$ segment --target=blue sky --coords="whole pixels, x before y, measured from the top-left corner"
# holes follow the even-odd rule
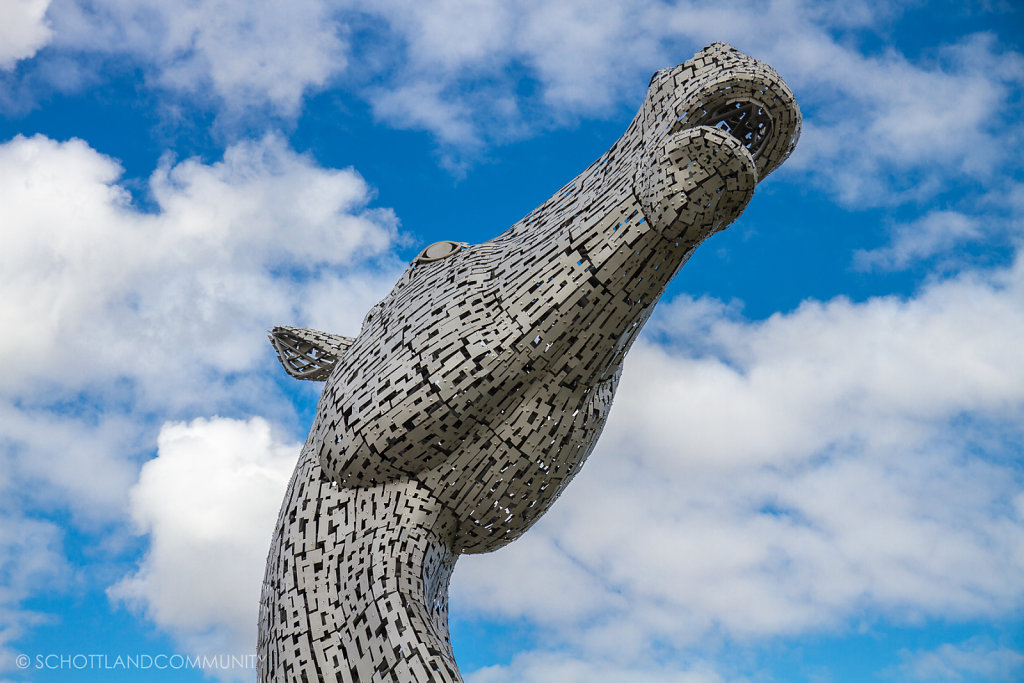
[[[628,360],[608,426],[591,460],[547,516],[524,538],[497,553],[460,559],[451,586],[451,628],[456,656],[469,683],[608,681],[1012,681],[1024,678],[1024,307],[1023,9],[1015,2],[609,2],[234,0],[140,3],[129,0],[0,0],[0,549],[0,681],[253,680],[251,668],[113,670],[60,664],[59,655],[243,655],[252,651],[262,567],[281,496],[314,410],[319,385],[293,382],[278,367],[264,333],[275,324],[302,325],[350,335],[414,254],[435,240],[484,241],[518,220],[608,148],[635,114],[651,74],[720,39],[774,66],[793,88],[804,112],[804,134],[791,160],[762,184],[742,218],[702,246],[674,281]]]

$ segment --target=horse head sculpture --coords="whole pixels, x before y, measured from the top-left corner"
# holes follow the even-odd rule
[[[390,293],[369,311],[355,339],[294,327],[275,327],[270,337],[287,372],[299,379],[326,381],[315,419],[284,501],[269,556],[261,606],[259,651],[263,681],[461,681],[447,634],[447,585],[458,555],[494,551],[521,536],[547,511],[590,454],[607,418],[625,356],[670,281],[701,242],[731,224],[745,208],[759,182],[786,159],[798,141],[801,117],[792,92],[770,67],[717,42],[681,65],[655,73],[641,108],[625,132],[605,154],[535,210],[493,240],[473,245],[448,240],[428,246],[409,266]]]

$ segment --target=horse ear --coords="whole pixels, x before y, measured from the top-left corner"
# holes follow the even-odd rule
[[[277,353],[278,358],[288,374],[294,378],[304,380],[323,381],[327,379],[336,363],[355,340],[351,338],[304,328],[277,326],[270,331],[269,338]]]

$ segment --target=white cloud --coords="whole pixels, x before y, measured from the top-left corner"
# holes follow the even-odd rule
[[[145,449],[146,429],[136,421],[112,411],[97,417],[62,414],[27,406],[31,398],[23,400],[0,399],[0,446],[5,457],[0,457],[0,494],[35,509],[70,509],[77,524],[86,529],[123,517],[127,506],[129,489],[136,478],[138,454]]]
[[[213,656],[244,655],[254,651],[260,587],[271,535],[288,480],[302,444],[276,441],[266,421],[258,417],[243,421],[216,417],[164,425],[158,438],[158,456],[143,467],[138,482],[132,489],[132,516],[140,531],[149,535],[150,545],[138,571],[112,587],[108,594],[144,612],[155,624],[172,634],[193,653]]]
[[[915,298],[881,297],[859,304],[840,298],[827,303],[807,302],[790,315],[777,314],[759,324],[721,318],[706,326],[693,343],[709,351],[697,362],[682,362],[676,352],[649,346],[633,360],[637,376],[652,374],[661,366],[679,369],[656,384],[657,401],[623,402],[619,418],[643,426],[658,451],[684,433],[691,455],[724,465],[767,462],[794,457],[853,440],[880,447],[903,444],[920,436],[914,425],[948,420],[965,411],[1004,416],[1018,409],[1024,397],[1024,360],[1015,352],[1017,339],[1024,333],[1024,314],[1018,304],[1024,293],[1024,266],[983,274],[971,273],[927,287]],[[674,333],[674,344],[690,344],[689,333],[671,325],[675,316],[690,320],[685,301],[666,307],[657,326]],[[708,413],[719,416],[713,424],[706,423]]]
[[[119,166],[76,139],[62,144],[39,136],[0,144],[0,220],[5,226],[0,253],[0,320],[9,332],[0,343],[0,377],[7,392],[25,391],[41,382],[96,391],[123,377],[135,381],[143,406],[175,406],[184,401],[217,401],[220,394],[209,378],[261,369],[268,359],[265,330],[275,324],[302,322],[314,314],[304,297],[317,301],[317,316],[357,320],[386,286],[379,277],[352,267],[362,258],[384,252],[392,244],[396,221],[389,211],[365,209],[370,190],[353,170],[322,169],[273,138],[229,147],[222,161],[207,165],[194,160],[163,164],[149,181],[157,211],[148,214],[134,207],[126,190],[118,184]],[[335,289],[346,268],[362,285],[355,287],[367,300],[332,302],[343,313],[325,314],[324,288]]]
[[[527,653],[514,658],[511,664],[486,667],[465,675],[466,683],[621,683],[626,680],[632,683],[720,683],[724,679],[708,667],[698,667],[673,668],[650,663],[640,668],[609,665],[606,661],[577,659],[569,655],[542,653]]]
[[[184,5],[141,4],[128,0],[59,3],[50,9],[54,48],[46,72],[58,88],[83,81],[81,53],[129,57],[146,70],[150,82],[193,99],[208,100],[231,120],[264,110],[295,118],[307,94],[340,83],[362,91],[379,119],[397,127],[426,130],[463,155],[584,116],[625,116],[639,104],[651,72],[682,61],[707,43],[722,39],[775,66],[794,88],[808,118],[801,144],[784,172],[805,174],[812,183],[852,206],[881,206],[929,198],[945,190],[951,180],[969,179],[989,184],[1019,162],[1013,153],[1022,140],[1010,123],[1012,90],[1021,84],[1024,56],[1002,48],[991,34],[969,35],[952,44],[935,45],[910,58],[892,47],[869,54],[860,51],[861,34],[872,32],[887,40],[891,24],[903,12],[925,11],[890,3],[748,2],[722,7],[701,3],[640,0],[631,3],[570,1],[558,3],[535,1],[501,5],[473,0],[338,0],[302,0],[290,3],[201,0]],[[352,57],[348,36],[360,38]]]
[[[346,49],[328,3],[323,0],[293,0],[286,4],[265,0],[240,3],[227,0],[200,0],[188,3],[138,3],[131,0],[97,0],[93,2],[61,2],[52,9],[51,18],[56,34],[54,45],[65,50],[130,55],[153,71],[159,85],[202,98],[212,93],[230,110],[239,113],[246,107],[268,104],[279,114],[295,116],[307,91],[319,89],[346,66]]]
[[[1024,653],[1005,647],[998,646],[989,639],[978,637],[957,644],[947,643],[933,650],[902,653],[904,661],[899,668],[902,680],[916,680],[937,683],[948,681],[997,682],[1018,681],[1024,673]]]
[[[528,134],[529,130],[577,114],[611,113],[623,99],[642,94],[649,72],[667,65],[651,55],[660,55],[660,28],[653,39],[646,39],[658,18],[652,11],[659,3],[642,2],[630,7],[614,2],[523,3],[499,6],[471,0],[436,0],[411,4],[400,0],[393,2],[355,2],[356,9],[387,21],[386,53],[379,60],[394,65],[393,75],[366,91],[378,117],[395,126],[428,130],[445,143],[468,150]],[[525,76],[537,79],[536,95],[524,96],[516,94]],[[526,126],[522,116],[528,111],[532,121]],[[628,51],[615,47],[629,43]]]
[[[0,9],[0,69],[11,69],[20,60],[32,57],[39,49],[48,43],[53,34],[45,17],[50,0],[5,0]]]
[[[526,620],[541,626],[551,647],[567,647],[567,658],[601,658],[640,670],[659,653],[686,653],[722,639],[747,642],[815,631],[849,629],[852,620],[907,624],[926,618],[990,618],[1016,614],[1024,603],[1024,485],[1011,459],[1024,419],[1024,363],[1018,349],[1024,330],[1024,263],[1011,268],[934,283],[906,301],[891,296],[854,304],[844,299],[812,303],[761,322],[743,321],[729,307],[681,299],[669,304],[652,323],[652,337],[633,348],[610,420],[595,455],[552,511],[530,534],[543,537],[488,555],[461,559],[453,581],[453,611]],[[554,552],[584,580],[582,591],[559,590],[559,580],[533,568],[559,564]],[[545,600],[533,601],[524,587],[548,583]]]
[[[603,116],[638,105],[651,72],[683,60],[705,44],[722,39],[775,66],[795,89],[808,117],[804,138],[786,172],[808,173],[813,182],[853,206],[879,206],[929,197],[943,190],[951,175],[991,182],[1006,164],[1015,164],[1016,136],[1006,124],[1012,85],[1021,83],[1022,55],[1002,50],[991,35],[974,35],[911,59],[893,49],[866,55],[842,37],[843,30],[883,32],[905,8],[877,3],[735,3],[727,7],[642,0],[625,5],[613,2],[529,2],[498,8],[471,1],[435,0],[426,2],[355,2],[354,7],[388,22],[377,61],[391,67],[368,93],[377,115],[394,126],[431,130],[442,142],[475,148],[482,141],[492,143],[527,133],[522,117],[527,112],[535,129],[579,115]],[[516,93],[526,77],[536,79],[535,94]]]
[[[503,573],[493,573],[489,562],[460,561],[455,574],[461,600],[473,605],[476,610],[499,613],[509,618],[525,617],[542,620],[550,624],[567,624],[595,617],[611,609],[622,609],[624,605],[622,598],[604,591],[601,578],[593,568],[584,566],[576,562],[558,547],[551,536],[532,532],[515,543],[522,548],[520,552],[506,555]],[[520,580],[509,582],[508,576],[519,576]]]
[[[29,518],[17,513],[5,511],[0,514],[0,672],[14,669],[14,657],[17,653],[10,646],[32,627],[49,620],[46,615],[18,608],[19,603],[40,590],[46,590],[52,595],[61,593],[66,589],[72,573],[63,553],[63,533],[57,525],[48,521]]]
[[[581,0],[561,3],[532,2],[522,18],[523,34],[515,43],[542,83],[545,103],[555,108],[581,112],[606,111],[626,95],[631,95],[644,89],[648,79],[641,76],[633,83],[633,75],[646,69],[652,72],[671,64],[666,63],[650,68],[658,60],[683,61],[665,54],[660,42],[668,37],[660,24],[667,9],[660,2],[642,1],[628,5],[615,1],[587,2]]]
[[[357,2],[349,3],[356,9],[385,17],[394,31],[408,41],[409,53],[417,68],[429,67],[443,71],[454,71],[477,68],[483,71],[494,65],[495,57],[509,50],[510,24],[517,19],[515,8],[482,0],[436,0],[429,2],[417,2],[413,0],[393,0],[382,2]]]
[[[366,208],[372,192],[354,170],[324,169],[272,137],[227,148],[222,160],[208,164],[193,160],[163,163],[149,181],[152,210],[139,209],[119,181],[120,166],[79,140],[59,142],[38,136],[0,143],[0,322],[6,329],[0,351],[0,495],[28,510],[68,510],[79,531],[98,534],[100,556],[117,555],[132,486],[157,430],[153,417],[222,409],[242,413],[258,404],[265,415],[290,418],[292,408],[271,379],[278,371],[265,332],[275,324],[307,324],[341,333],[357,333],[363,314],[392,284],[397,263],[378,257],[392,247],[397,223],[390,211]],[[225,498],[247,508],[237,523],[239,590],[261,572],[270,532],[252,527],[277,510],[297,449],[270,441],[265,423],[216,420],[163,429],[160,458],[146,468],[140,487],[146,491],[160,488],[152,478],[167,471],[169,491],[182,500],[180,463],[191,462],[207,483],[192,482],[196,496],[222,487]],[[154,491],[146,503],[134,503],[133,514],[157,540],[142,572],[120,589],[197,650],[209,638],[236,648],[251,623],[227,609],[221,622],[180,613],[160,596],[182,588],[166,570],[177,545],[203,546],[203,532],[226,534],[176,510],[182,527],[168,526],[152,504],[171,502]],[[18,605],[42,586],[0,596],[0,610],[9,610],[12,625],[36,618]],[[214,459],[197,464],[189,446],[211,450]],[[247,465],[227,442],[256,449]],[[265,499],[249,501],[245,486],[254,484]],[[11,640],[19,633],[9,628],[2,637]]]
[[[1018,164],[1012,153],[1018,139],[1005,115],[1024,60],[1019,53],[1001,51],[992,36],[974,35],[939,50],[933,59],[913,61],[894,51],[878,56],[865,56],[818,33],[806,36],[790,36],[775,48],[779,56],[770,60],[804,97],[804,107],[812,112],[789,171],[798,169],[811,172],[816,184],[833,191],[842,202],[856,206],[879,206],[929,198],[947,189],[949,182],[969,178],[992,183],[1006,166]]]
[[[910,223],[899,225],[894,229],[891,244],[871,250],[861,250],[854,252],[854,265],[862,270],[878,269],[887,270],[901,269],[915,262],[947,251],[964,243],[979,240],[985,236],[980,219],[953,211],[935,210]]]
[[[460,105],[449,101],[437,83],[419,82],[408,85],[380,91],[371,97],[375,116],[400,128],[430,130],[441,140],[447,143],[458,145],[467,145],[479,143],[479,139],[473,122],[467,120],[466,113]]]

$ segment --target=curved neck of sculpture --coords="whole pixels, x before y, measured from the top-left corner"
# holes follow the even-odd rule
[[[268,560],[261,604],[260,655],[260,681],[322,680],[361,681],[386,680],[426,680],[447,683],[461,682],[451,649],[447,617],[448,584],[457,556],[449,546],[455,527],[451,517],[418,482],[407,480],[370,488],[350,489],[336,487],[324,479],[315,454],[307,444],[285,497]]]

